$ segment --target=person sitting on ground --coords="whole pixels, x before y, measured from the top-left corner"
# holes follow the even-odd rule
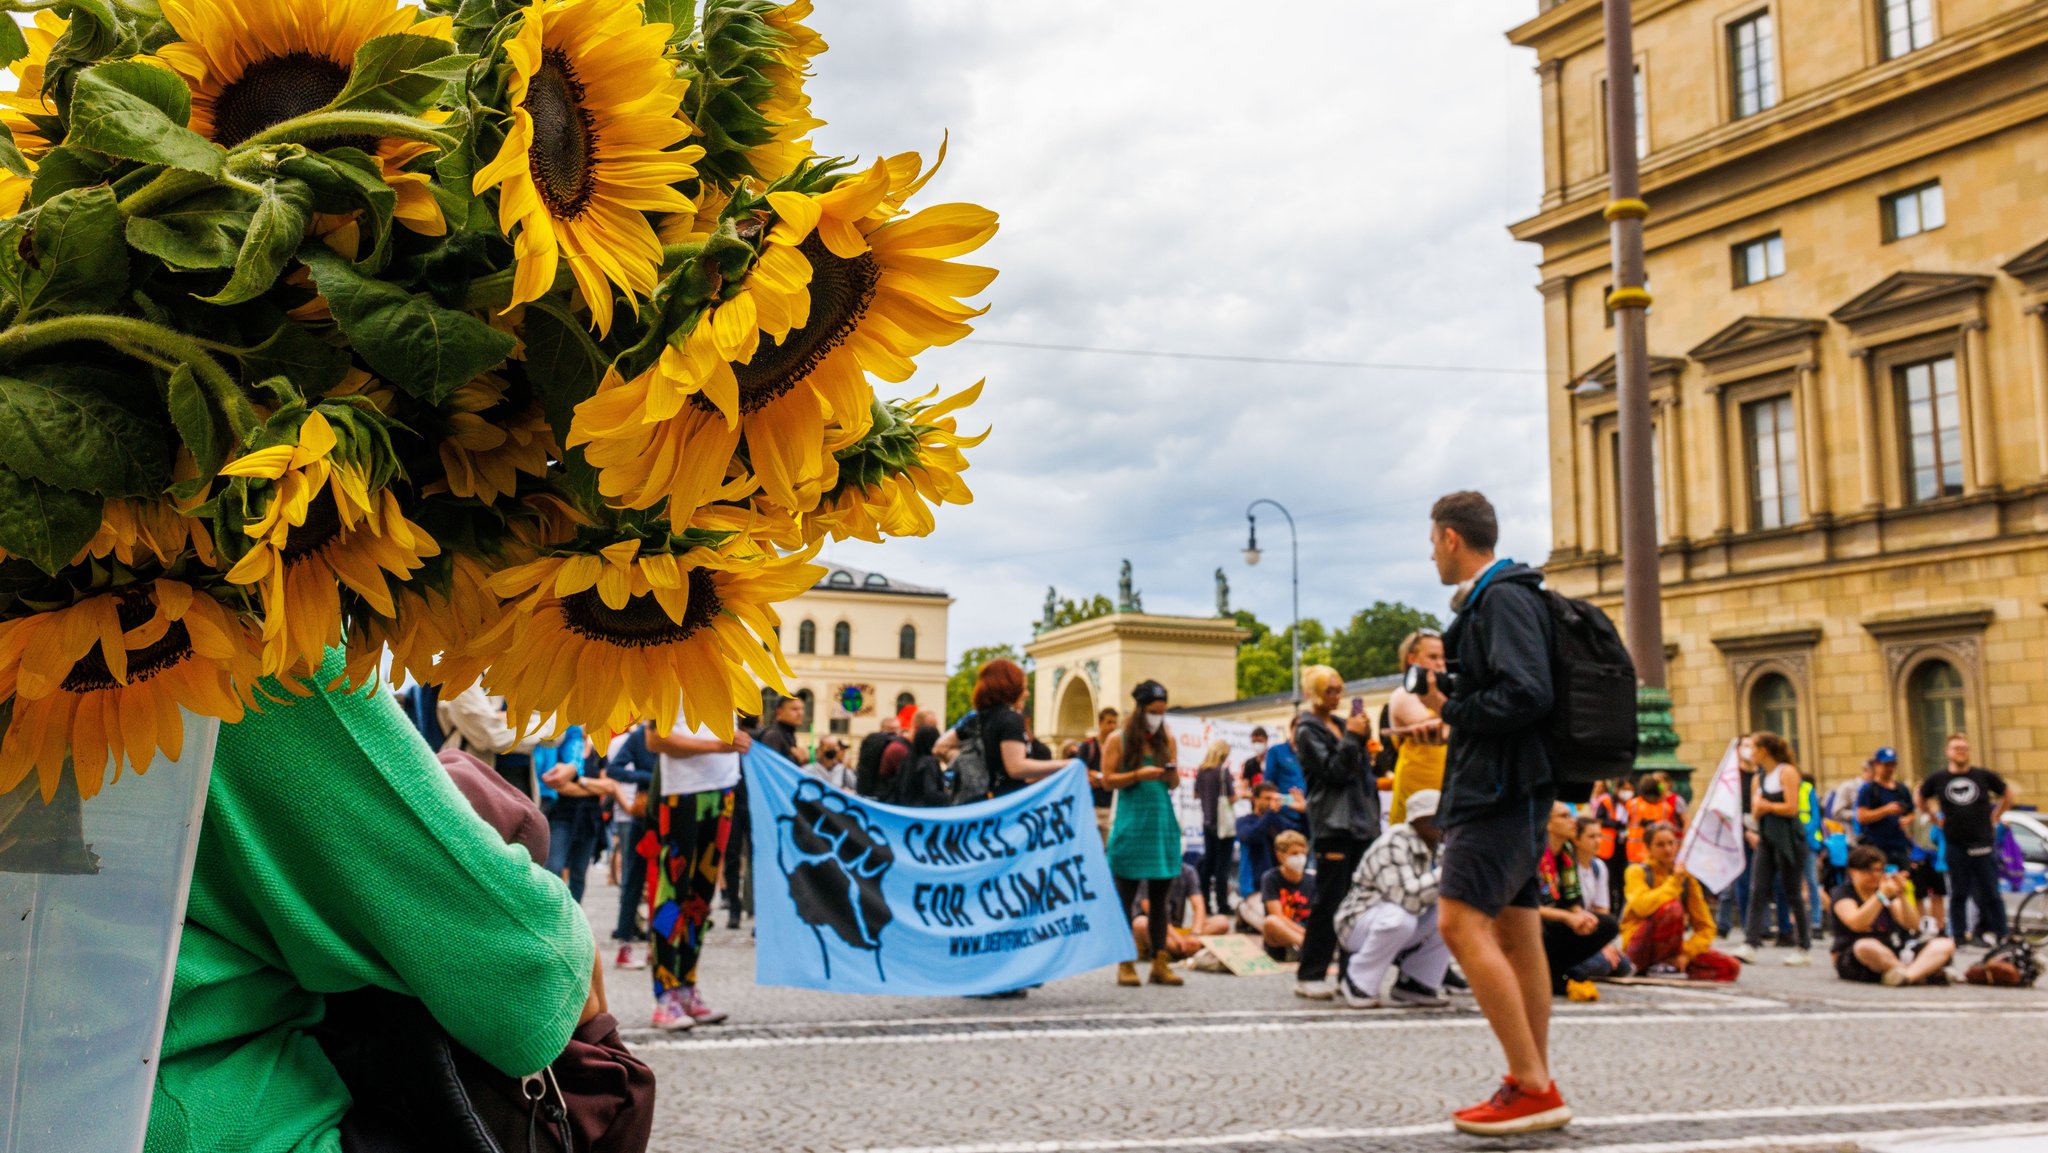
[[[1607,862],[1597,855],[1603,841],[1604,829],[1602,818],[1589,812],[1576,816],[1574,828],[1575,858],[1578,864],[1581,893],[1587,910],[1611,920],[1613,909]],[[1633,969],[1615,936],[1603,945],[1599,951],[1565,974],[1572,981],[1591,981],[1632,975]]]
[[[1674,826],[1659,822],[1646,831],[1646,861],[1627,868],[1626,901],[1620,928],[1626,957],[1637,971],[1653,976],[1682,976],[1694,980],[1728,982],[1740,975],[1739,963],[1732,957],[1712,949],[1717,929],[1702,884],[1675,863],[1681,837]]]
[[[834,737],[828,736],[819,741],[813,761],[803,766],[806,772],[836,789],[850,791],[854,785],[853,773],[844,762],[844,749]]]
[[[1838,976],[1845,980],[1894,986],[1913,984],[1947,985],[1951,981],[1947,967],[1956,952],[1954,939],[1938,936],[1918,943],[1909,941],[1911,927],[1919,925],[1919,913],[1905,878],[1880,847],[1867,844],[1852,850],[1847,868],[1848,881],[1834,889],[1829,898],[1835,927],[1831,953]]]
[[[1613,918],[1586,908],[1583,879],[1576,858],[1578,825],[1570,804],[1555,801],[1546,827],[1547,847],[1538,864],[1544,951],[1548,959],[1554,995],[1567,993],[1569,973],[1593,958],[1618,935],[1619,927]]]
[[[1286,961],[1290,952],[1297,955],[1305,936],[1307,923],[1317,891],[1316,879],[1306,875],[1308,846],[1306,836],[1288,829],[1280,833],[1272,841],[1279,865],[1263,874],[1260,890],[1263,916],[1258,926],[1268,955],[1277,961]]]
[[[1239,883],[1242,899],[1257,903],[1262,879],[1278,862],[1274,848],[1274,839],[1282,832],[1290,830],[1299,831],[1299,825],[1277,787],[1267,782],[1261,782],[1253,788],[1251,797],[1252,813],[1237,819],[1237,840],[1241,866]],[[1248,923],[1256,927],[1256,921],[1249,919],[1258,912],[1254,909],[1245,912]]]
[[[1182,874],[1169,885],[1165,903],[1168,919],[1166,950],[1173,959],[1182,960],[1193,956],[1203,948],[1201,937],[1218,935],[1229,932],[1230,921],[1227,916],[1209,912],[1201,890],[1201,876],[1193,866],[1184,866]],[[1149,927],[1152,910],[1150,902],[1141,890],[1132,914],[1132,931],[1142,960],[1150,957]]]
[[[1340,967],[1338,993],[1346,1007],[1369,1010],[1387,1003],[1417,1006],[1441,1006],[1448,1003],[1442,991],[1452,956],[1438,929],[1438,887],[1441,874],[1437,851],[1442,837],[1434,819],[1442,795],[1438,789],[1416,790],[1406,798],[1404,822],[1391,825],[1363,854],[1335,918],[1338,943],[1347,958]],[[1388,970],[1398,964],[1400,972],[1386,998],[1379,996]]]

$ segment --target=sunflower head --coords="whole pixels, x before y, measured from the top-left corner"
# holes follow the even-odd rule
[[[828,48],[822,38],[803,22],[813,12],[810,0],[780,3],[775,0],[707,0],[704,6],[701,42],[692,56],[692,66],[702,74],[692,93],[692,117],[702,128],[701,139],[708,153],[701,166],[705,174],[721,184],[733,185],[750,178],[770,183],[792,172],[809,157],[808,135],[824,123],[813,115],[806,86],[811,61]]]
[[[444,487],[456,497],[475,498],[488,505],[516,491],[519,476],[545,477],[550,462],[560,453],[539,401],[528,388],[513,390],[504,377],[490,373],[461,387],[440,407],[448,425],[438,444],[438,455],[445,473]]]
[[[968,504],[974,496],[960,475],[969,467],[963,450],[980,445],[988,432],[965,437],[958,432],[958,412],[979,398],[981,383],[931,404],[932,393],[911,402],[876,405],[868,433],[835,455],[836,473],[813,512],[802,519],[805,537],[857,538],[879,543],[884,536],[924,536],[935,529],[934,508],[941,504]]]

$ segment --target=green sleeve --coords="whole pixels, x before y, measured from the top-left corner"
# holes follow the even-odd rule
[[[568,1043],[588,994],[595,945],[588,922],[562,882],[505,842],[474,813],[381,684],[361,693],[320,691],[299,699],[266,680],[265,687],[284,700],[221,730],[209,819],[222,816],[215,865],[240,875],[215,878],[234,887],[251,936],[275,947],[277,962],[309,990],[333,993],[372,984],[419,997],[454,1038],[509,1075],[530,1074],[554,1060]],[[331,651],[320,684],[340,673],[338,655]]]

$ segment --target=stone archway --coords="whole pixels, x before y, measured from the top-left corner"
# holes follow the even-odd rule
[[[1085,676],[1070,676],[1065,678],[1057,699],[1055,732],[1046,739],[1082,739],[1093,731],[1096,708],[1094,696]]]

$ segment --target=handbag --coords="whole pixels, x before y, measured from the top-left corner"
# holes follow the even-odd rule
[[[550,1066],[522,1078],[504,1074],[449,1036],[419,1000],[386,990],[371,988],[330,996],[327,1016],[314,1034],[350,1092],[353,1104],[340,1126],[344,1153],[644,1153],[652,1132],[655,1081],[651,1069],[625,1049],[611,1014],[600,1014],[576,1029],[563,1053]]]

